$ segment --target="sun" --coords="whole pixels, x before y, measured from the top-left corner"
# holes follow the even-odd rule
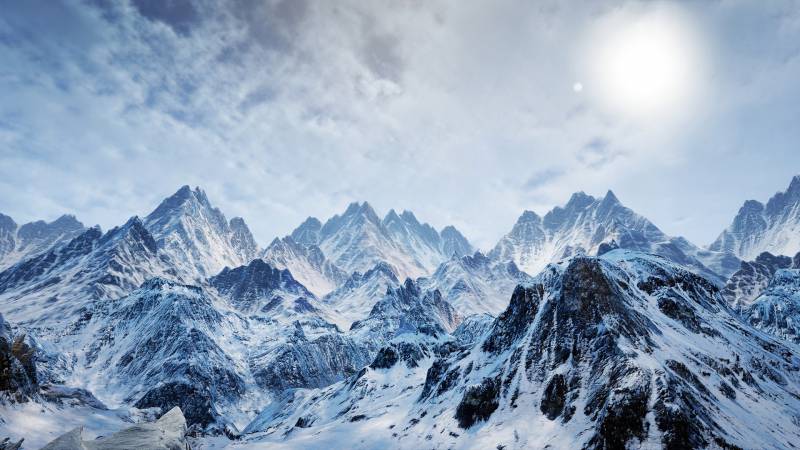
[[[592,82],[595,87],[595,93],[605,106],[628,115],[643,117],[676,113],[689,107],[696,92],[702,69],[701,47],[700,40],[684,16],[676,11],[660,9],[636,13],[620,13],[604,21],[592,37],[588,46]]]

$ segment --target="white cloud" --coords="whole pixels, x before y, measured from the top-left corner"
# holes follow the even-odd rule
[[[594,88],[577,61],[584,29],[619,9],[619,5],[592,3],[446,2],[233,2],[193,3],[191,10],[147,10],[145,18],[134,4],[111,3],[102,8],[67,2],[56,15],[31,5],[0,18],[0,58],[7,63],[0,71],[0,210],[20,220],[55,217],[65,210],[109,227],[134,214],[145,214],[181,184],[202,185],[228,216],[242,215],[263,243],[288,232],[309,214],[327,218],[353,200],[369,200],[380,210],[407,208],[439,227],[452,223],[485,248],[507,231],[523,208],[544,212],[577,190],[600,194],[612,187],[623,201],[665,227],[665,231],[707,242],[733,215],[732,209],[751,193],[782,188],[800,158],[786,149],[798,138],[796,127],[772,130],[763,122],[750,131],[739,123],[755,102],[778,124],[797,113],[798,88],[787,88],[797,79],[798,11],[780,8],[779,28],[773,27],[774,11],[753,11],[747,5],[730,2],[691,6],[686,10],[718,40],[713,60],[715,88],[707,95],[709,107],[698,118],[666,133],[651,124],[633,123],[596,109],[589,97],[572,91],[576,79],[588,90]],[[773,136],[758,150],[783,158],[777,163],[760,162],[765,170],[755,182],[748,165],[762,157],[751,152],[764,136]],[[759,24],[743,43],[728,36],[742,19]],[[764,47],[779,49],[761,57]],[[703,179],[716,182],[711,190]]]

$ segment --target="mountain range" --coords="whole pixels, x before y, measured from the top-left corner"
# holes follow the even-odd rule
[[[381,218],[367,202],[351,203],[343,212],[323,221],[311,216],[290,233],[260,248],[242,217],[228,220],[200,188],[182,187],[142,218],[135,216],[108,231],[84,225],[73,216],[21,225],[0,214],[0,435],[43,445],[66,432],[65,425],[83,421],[90,433],[108,435],[180,407],[189,441],[202,447],[236,438],[239,446],[378,448],[787,448],[800,437],[800,176],[765,204],[748,200],[716,241],[704,248],[667,234],[627,207],[610,191],[600,199],[581,192],[542,216],[527,210],[491,250],[478,250],[452,225],[437,230],[408,211],[390,211]],[[22,425],[32,410],[39,410],[40,435],[32,440]]]

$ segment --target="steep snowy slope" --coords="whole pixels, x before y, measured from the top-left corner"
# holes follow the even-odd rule
[[[487,313],[495,316],[504,310],[508,304],[508,299],[517,285],[530,283],[532,277],[520,271],[512,261],[495,262],[477,251],[474,255],[459,257],[454,256],[440,265],[430,277],[419,280],[421,287],[426,290],[438,289],[446,300],[463,316],[474,314]]]
[[[353,322],[367,317],[374,306],[384,295],[388,290],[396,288],[401,285],[394,268],[385,263],[380,263],[365,273],[355,272],[338,288],[324,297],[323,302],[333,314],[332,318],[342,330],[349,330]]]
[[[778,255],[794,255],[800,252],[800,176],[795,176],[786,191],[774,195],[766,204],[753,200],[746,201],[737,214],[732,223],[708,248],[713,251],[731,253],[744,260],[754,260],[761,252],[768,252]]]
[[[100,299],[116,298],[126,294],[151,277],[171,272],[172,263],[167,259],[158,256],[155,241],[138,218],[134,217],[124,225],[103,233],[97,227],[89,229],[69,242],[59,245],[45,253],[19,263],[0,273],[0,311],[12,321],[34,327],[62,330],[80,316],[91,313],[93,303]]]
[[[255,448],[302,448],[307,449],[340,448],[365,449],[398,448],[395,432],[418,397],[419,391],[425,380],[426,369],[432,364],[440,342],[426,335],[404,334],[389,342],[372,363],[347,380],[319,390],[296,390],[263,411],[244,431],[247,440],[242,447],[250,449],[250,444]]]
[[[663,258],[616,249],[600,257],[577,257],[546,269],[531,287],[516,289],[507,308],[473,346],[448,343],[407,353],[420,356],[377,359],[372,365],[351,378],[322,390],[297,392],[283,404],[265,412],[248,427],[250,444],[283,448],[328,448],[332,442],[343,448],[689,448],[791,448],[800,436],[797,424],[800,401],[800,362],[794,348],[747,325],[736,317],[713,284]]]
[[[776,256],[764,251],[753,261],[742,261],[739,270],[729,277],[722,294],[734,309],[739,309],[752,303],[768,285],[777,270],[790,268],[792,264],[792,259],[786,256]]]
[[[11,217],[0,214],[0,271],[18,262],[43,253],[57,245],[70,240],[83,232],[86,228],[74,216],[64,215],[49,223],[42,221],[31,222],[18,227]]]
[[[211,205],[205,193],[199,188],[191,189],[187,186],[183,186],[173,195],[164,200],[157,208],[144,219],[144,224],[155,240],[160,252],[170,256],[177,265],[177,270],[187,276],[202,279],[217,273],[225,267],[236,267],[248,263],[257,256],[258,249],[248,228],[241,218],[235,218],[228,222],[220,210]]]
[[[256,259],[247,266],[224,270],[218,275],[210,279],[210,283],[230,305],[246,315],[244,319],[246,328],[237,332],[244,340],[245,359],[255,383],[261,388],[276,394],[288,388],[319,387],[334,383],[355,372],[368,362],[370,354],[366,347],[343,333],[333,324],[325,319],[331,315],[319,301],[302,285],[294,279],[288,270],[280,270],[272,267],[260,259]]]
[[[317,296],[322,296],[332,291],[347,278],[347,274],[325,258],[321,250],[314,243],[298,243],[291,235],[280,239],[276,239],[263,251],[262,258],[269,264],[277,268],[290,270],[293,276]],[[301,239],[307,239],[301,235]]]
[[[190,425],[197,424],[202,428],[219,423],[224,425],[219,408],[235,403],[244,394],[245,382],[242,368],[223,349],[234,344],[225,341],[236,329],[234,320],[220,312],[220,307],[199,287],[179,284],[162,278],[152,278],[129,296],[107,302],[93,314],[82,333],[65,342],[64,348],[75,348],[76,364],[69,372],[68,383],[89,389],[108,405],[114,407],[129,404],[139,408],[160,407],[164,411],[180,405]]]
[[[420,285],[409,278],[402,285],[396,288],[389,288],[383,297],[375,304],[367,317],[352,324],[350,332],[358,341],[370,346],[376,350],[395,337],[407,333],[418,333],[438,337],[452,332],[463,319],[449,303],[442,299],[441,293],[437,290],[429,291],[423,290]]]
[[[749,323],[755,327],[791,342],[800,343],[800,269],[780,269],[775,272],[768,285],[758,297],[751,303],[745,305],[742,314]]]
[[[731,273],[738,268],[738,259],[733,268],[724,269],[719,266],[720,274],[715,273],[697,259],[702,255],[706,261],[731,263],[727,259],[713,255],[694,246],[684,239],[669,237],[646,219],[621,204],[610,190],[603,199],[597,199],[582,192],[574,193],[565,207],[556,207],[542,218],[530,211],[525,211],[514,226],[509,234],[502,238],[488,256],[499,261],[514,261],[519,268],[534,276],[548,264],[571,256],[584,254],[595,255],[602,244],[614,242],[621,248],[662,255],[675,262],[686,266],[722,285],[727,271]]]

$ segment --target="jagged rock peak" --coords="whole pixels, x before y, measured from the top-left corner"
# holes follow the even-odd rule
[[[371,269],[364,273],[363,278],[369,278],[376,274],[381,273],[387,276],[396,282],[400,282],[398,280],[397,270],[389,264],[385,262],[380,262]]]
[[[452,225],[448,225],[443,228],[440,233],[443,252],[445,256],[456,256],[467,255],[471,253],[473,249],[472,246],[463,234]]]
[[[570,210],[570,209],[585,208],[597,200],[593,196],[589,195],[582,191],[574,192],[564,208]]]
[[[357,202],[353,202],[349,204],[343,216],[364,215],[371,219],[376,219],[377,221],[378,217],[372,206],[366,201],[361,203]]]
[[[541,223],[541,217],[534,212],[530,210],[525,210],[518,219],[517,223]]]
[[[9,229],[14,228],[12,229],[16,229],[17,225],[16,223],[10,216],[0,213],[0,230]]]
[[[156,241],[144,225],[141,219],[137,216],[132,216],[125,224],[114,228],[105,233],[100,240],[101,245],[112,240],[122,239],[129,237],[135,242],[141,242],[143,246],[153,254],[157,251]]]
[[[603,200],[605,204],[606,203],[612,203],[619,204],[620,202],[618,198],[614,193],[612,190],[608,190]]]
[[[784,192],[778,192],[769,199],[766,204],[753,200],[746,201],[740,209],[732,222],[709,247],[709,250],[729,253],[745,260],[752,260],[763,251],[768,251],[775,254],[793,255],[800,250],[800,238],[797,237],[800,232],[800,177],[795,176],[788,187]]]
[[[293,231],[290,236],[297,243],[305,245],[315,245],[319,243],[319,233],[322,227],[320,220],[314,217],[308,217],[304,222]]]

